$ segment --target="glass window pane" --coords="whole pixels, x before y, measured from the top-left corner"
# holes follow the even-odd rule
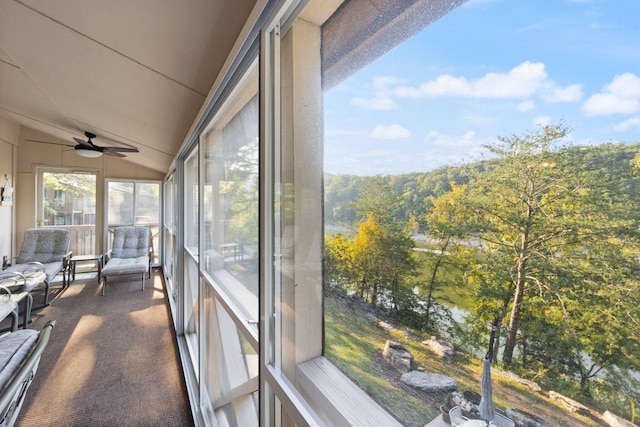
[[[245,85],[238,89],[224,108],[225,112],[216,117],[203,137],[204,161],[204,247],[205,253],[203,269],[211,275],[216,282],[228,289],[246,310],[245,315],[257,319],[258,270],[257,244],[258,240],[258,123],[257,73],[253,72]]]
[[[136,183],[136,211],[135,224],[140,225],[157,224],[159,221],[159,205],[160,201],[159,192],[159,183]]]
[[[96,250],[95,224],[96,220],[96,175],[84,173],[43,172],[41,177],[43,192],[41,222],[42,226],[51,226],[67,228],[71,231],[71,237],[69,249],[75,255],[93,254]]]
[[[565,9],[559,3],[543,10],[521,2],[492,2],[484,7],[460,7],[383,55],[376,34],[351,52],[332,52],[334,45],[350,49],[356,45],[334,36],[343,22],[375,33],[376,28],[356,18],[356,2],[347,2],[323,27],[323,59],[363,57],[369,45],[371,64],[352,61],[352,75],[339,82],[337,70],[349,68],[338,60],[323,62],[323,72],[337,80],[325,94],[325,340],[324,354],[405,425],[423,425],[437,414],[446,397],[431,392],[425,402],[412,403],[411,396],[391,384],[383,370],[367,372],[361,368],[371,360],[372,348],[382,348],[387,340],[397,341],[413,354],[412,365],[453,378],[458,388],[445,405],[461,407],[466,417],[492,419],[493,411],[481,413],[478,393],[486,395],[487,383],[492,384],[496,425],[503,415],[513,418],[530,416],[552,425],[593,423],[578,413],[538,399],[540,393],[512,386],[513,379],[559,392],[580,405],[611,410],[630,421],[639,417],[634,404],[621,404],[640,395],[638,344],[625,338],[638,335],[638,325],[627,321],[639,317],[638,294],[639,242],[617,226],[637,216],[626,208],[637,198],[638,147],[619,117],[602,112],[624,79],[638,80],[625,61],[596,49],[597,42],[616,37],[628,45],[637,45],[627,7],[608,9],[592,26],[592,4]],[[540,79],[529,92],[516,94],[512,79],[528,79],[539,70]],[[508,381],[502,373],[479,382],[484,360],[514,376]],[[371,323],[372,315],[407,335],[384,333]],[[588,36],[594,46],[587,52],[573,42]],[[543,27],[537,25],[551,19],[566,25]],[[405,33],[383,29],[385,36]],[[458,2],[440,2],[444,9]],[[597,70],[588,65],[597,62],[603,66]],[[557,46],[567,47],[558,57]],[[458,39],[455,33],[473,36]]]
[[[199,206],[198,202],[199,198],[198,175],[199,166],[198,155],[198,150],[196,149],[185,162],[184,202],[184,223],[185,245],[193,254],[197,254],[198,248],[198,240]]]
[[[134,183],[130,182],[108,182],[108,224],[112,226],[115,225],[129,225],[133,224],[134,216],[134,205],[133,201],[134,187]]]
[[[88,174],[66,173],[45,173],[43,175],[43,226],[70,225],[95,225],[96,201],[96,175]]]
[[[206,287],[204,306],[205,314],[204,329],[205,351],[206,357],[204,364],[205,373],[203,379],[209,401],[202,404],[213,409],[218,419],[224,419],[232,425],[252,426],[258,423],[258,407],[256,398],[258,387],[257,377],[259,368],[257,352],[239,331],[231,316],[217,300],[210,287]]]

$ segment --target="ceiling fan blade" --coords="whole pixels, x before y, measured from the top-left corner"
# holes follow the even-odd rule
[[[101,147],[105,153],[110,152],[110,153],[121,152],[125,152],[138,153],[139,151],[137,148],[121,147],[107,146],[109,147]]]
[[[25,139],[25,141],[40,143],[44,143],[45,144],[62,146],[73,147],[72,145],[47,141],[35,140],[29,139]]]
[[[103,154],[115,157],[123,158],[126,157],[126,156],[117,152],[115,152],[103,151]]]
[[[94,145],[89,142],[90,141],[85,141],[79,138],[74,137],[73,139],[79,144],[85,146],[91,147]]]

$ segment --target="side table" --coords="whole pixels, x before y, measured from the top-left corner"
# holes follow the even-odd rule
[[[98,284],[101,280],[101,272],[103,264],[103,254],[88,254],[86,255],[79,255],[73,256],[70,260],[70,272],[72,280],[75,281],[76,265],[77,262],[92,261],[96,262],[98,274],[97,273]]]

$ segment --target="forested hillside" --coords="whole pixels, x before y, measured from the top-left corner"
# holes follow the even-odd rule
[[[585,402],[594,399],[604,406],[619,405],[621,397],[640,402],[640,384],[634,376],[640,371],[640,216],[638,205],[640,178],[640,143],[557,148],[568,132],[563,126],[548,126],[539,131],[505,138],[487,146],[494,159],[464,166],[443,168],[428,172],[396,176],[327,176],[325,182],[325,225],[343,227],[325,237],[325,283],[328,290],[355,295],[377,307],[385,308],[403,324],[452,340],[462,346],[484,352],[506,369],[537,377],[552,389],[560,389]],[[440,296],[455,288],[463,288],[466,323],[452,322],[448,305]],[[416,234],[426,234],[428,243],[416,252]],[[635,410],[626,408],[628,418]]]
[[[451,182],[459,185],[468,183],[472,176],[494,167],[500,161],[496,160],[486,160],[462,166],[446,166],[426,172],[397,175],[378,176],[334,175],[329,174],[325,175],[324,215],[326,224],[331,225],[352,226],[357,223],[354,204],[359,198],[361,193],[376,179],[380,179],[387,183],[396,195],[400,196],[402,201],[398,216],[398,221],[405,221],[414,218],[419,226],[418,232],[426,232],[426,216],[433,206],[431,198],[440,196],[451,190]],[[583,146],[566,148],[554,154],[556,156],[568,156],[575,159],[577,165],[582,165],[583,173],[596,175],[603,170],[608,170],[610,174],[618,176],[630,186],[623,186],[631,197],[638,197],[637,184],[633,178],[640,175],[640,141],[631,144],[615,143],[607,143],[595,146]]]

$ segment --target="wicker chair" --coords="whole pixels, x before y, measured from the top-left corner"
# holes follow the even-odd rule
[[[114,236],[111,250],[106,257],[106,263],[101,272],[103,284],[102,289],[102,295],[105,295],[107,283],[107,279],[114,276],[141,274],[142,284],[142,290],[144,290],[145,284],[145,276],[150,274],[150,256],[151,252],[150,237],[150,228],[141,226],[128,226],[126,227],[119,227],[114,229]]]
[[[464,422],[468,420],[468,418],[467,418],[462,415],[462,411],[460,406],[455,406],[449,410],[450,421],[452,426],[457,427],[461,426]]]
[[[497,427],[515,427],[515,422],[509,418],[503,415],[496,413],[494,415],[494,420],[493,418],[492,424]]]

